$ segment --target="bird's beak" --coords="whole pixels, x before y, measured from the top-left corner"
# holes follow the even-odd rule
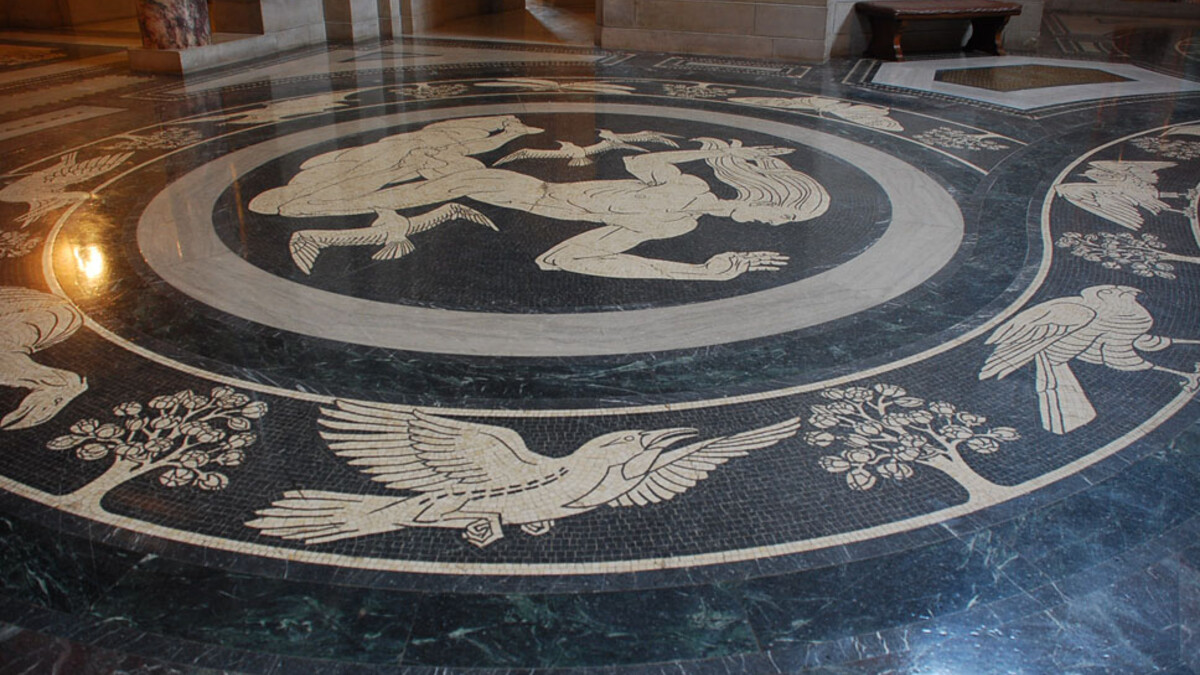
[[[659,430],[643,432],[642,437],[642,446],[647,451],[663,451],[673,444],[682,440],[699,436],[698,430],[694,428],[669,428]]]

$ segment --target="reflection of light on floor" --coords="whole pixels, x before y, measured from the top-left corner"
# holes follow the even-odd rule
[[[105,262],[104,257],[98,246],[92,245],[76,246],[73,251],[79,272],[86,281],[93,283],[97,282],[103,275],[105,270]]]

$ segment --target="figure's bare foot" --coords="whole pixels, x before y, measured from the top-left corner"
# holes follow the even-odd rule
[[[703,266],[710,274],[709,278],[713,280],[726,280],[735,278],[747,272],[768,271],[777,271],[783,268],[789,261],[788,256],[776,252],[764,251],[755,252],[727,252],[716,255],[709,259]]]

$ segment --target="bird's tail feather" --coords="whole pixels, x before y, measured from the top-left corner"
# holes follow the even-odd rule
[[[404,501],[398,498],[309,490],[298,490],[287,492],[269,507],[255,512],[260,517],[245,523],[248,527],[260,530],[262,534],[292,540],[303,540],[305,544],[317,544],[403,529],[403,525],[395,523],[393,518],[380,515],[383,511]]]
[[[585,158],[581,158],[577,157],[569,160],[568,162],[568,166],[573,167],[583,167],[592,165],[594,163],[591,159]]]
[[[313,265],[324,247],[322,243],[312,237],[305,231],[296,231],[292,236],[289,243],[289,249],[293,260],[297,267],[305,274],[311,274]]]
[[[1039,354],[1036,359],[1036,385],[1042,422],[1046,430],[1059,435],[1065,434],[1088,423],[1095,418],[1096,413],[1082,387],[1067,364],[1053,364],[1045,354]]]
[[[409,239],[405,238],[400,238],[387,244],[372,255],[372,259],[377,260],[392,260],[400,258],[413,252],[416,249]]]

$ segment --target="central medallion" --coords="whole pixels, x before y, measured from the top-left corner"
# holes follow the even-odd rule
[[[297,151],[261,166],[221,195],[213,219],[224,244],[267,272],[323,290],[379,302],[472,312],[551,313],[606,311],[687,304],[742,295],[798,281],[843,263],[870,247],[885,231],[891,215],[887,195],[868,175],[831,155],[743,129],[702,124],[673,124],[648,116],[544,113],[452,119],[346,137]],[[236,202],[252,194],[247,209]]]
[[[838,136],[760,119],[712,112],[699,122],[688,112],[649,105],[528,103],[518,116],[509,105],[483,105],[372,117],[303,131],[242,148],[183,176],[150,203],[139,223],[138,242],[146,261],[169,285],[216,309],[260,324],[321,338],[407,351],[490,356],[583,356],[687,349],[771,336],[819,325],[875,307],[923,284],[952,258],[962,238],[963,220],[954,200],[937,182],[892,156]],[[202,208],[181,215],[171,206],[182,193]],[[217,175],[240,177],[232,186]]]

